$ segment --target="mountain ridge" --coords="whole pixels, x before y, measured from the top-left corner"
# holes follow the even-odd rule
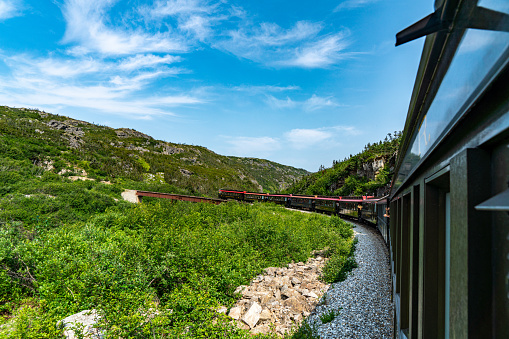
[[[48,170],[67,176],[79,176],[106,181],[127,179],[134,182],[148,184],[141,188],[146,189],[152,184],[159,183],[168,187],[155,187],[170,192],[173,187],[191,194],[215,196],[219,188],[225,187],[262,192],[279,192],[310,172],[263,159],[228,156],[220,155],[202,146],[190,145],[157,140],[149,135],[130,128],[113,128],[46,112],[34,109],[0,106],[0,144],[3,150],[0,155],[20,160],[28,159],[34,164],[43,166]]]

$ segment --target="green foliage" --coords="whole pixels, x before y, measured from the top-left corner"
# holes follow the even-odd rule
[[[1,228],[2,250],[0,254],[0,264],[6,268],[0,276],[0,284],[5,287],[1,303],[12,309],[23,303],[24,298],[35,298],[37,305],[29,310],[31,326],[27,326],[28,317],[15,317],[15,332],[30,338],[33,327],[48,337],[56,330],[56,322],[68,315],[86,309],[98,308],[103,312],[102,325],[114,337],[142,338],[151,334],[172,337],[187,330],[190,337],[219,337],[225,333],[234,338],[247,337],[244,332],[230,326],[228,321],[211,310],[219,305],[232,305],[235,301],[234,288],[247,283],[266,267],[284,265],[292,261],[305,261],[312,250],[329,247],[332,253],[346,249],[351,231],[348,224],[334,217],[296,213],[271,204],[246,205],[235,202],[219,205],[164,201],[133,206],[116,205],[99,214],[93,213],[86,223],[81,222],[63,227],[50,227],[41,232],[25,230],[20,224],[5,223]],[[151,309],[158,309],[158,315],[149,322],[143,322],[144,316]]]
[[[328,323],[334,320],[337,315],[339,315],[339,311],[331,310],[328,312],[324,313],[321,315],[319,317],[323,325],[324,324]]]
[[[57,338],[62,336],[62,329],[56,322],[72,314],[88,309],[97,309],[102,317],[99,326],[105,329],[108,338],[166,338],[185,337],[208,338],[251,338],[248,332],[233,326],[228,318],[214,311],[219,305],[232,306],[238,297],[233,294],[236,287],[248,283],[266,267],[286,265],[292,261],[305,261],[313,250],[328,248],[331,256],[347,252],[352,232],[349,225],[338,218],[289,211],[277,205],[228,203],[220,206],[144,199],[144,204],[133,205],[123,201],[120,195],[125,188],[185,194],[213,195],[219,187],[229,186],[249,190],[257,190],[255,178],[272,190],[304,172],[262,160],[222,157],[202,147],[168,144],[164,145],[181,149],[171,154],[160,153],[160,142],[135,134],[121,138],[111,129],[37,111],[0,107],[0,326],[0,338]],[[83,129],[80,149],[71,149],[65,132],[51,129],[47,124],[51,119]],[[76,175],[96,180],[74,180]],[[283,179],[273,174],[284,171]],[[248,170],[254,163],[256,170]]]
[[[358,266],[354,257],[355,246],[357,242],[357,238],[350,237],[343,240],[335,246],[331,248],[330,258],[323,269],[320,279],[326,283],[333,283],[345,280],[348,273]]]
[[[303,321],[303,322],[299,328],[293,333],[288,336],[291,339],[318,339],[320,338],[317,333],[317,331],[314,325],[309,324],[307,321]]]
[[[343,196],[358,195],[376,195],[379,190],[388,187],[392,179],[393,174],[391,169],[394,165],[401,138],[401,132],[395,132],[394,137],[389,133],[390,136],[383,141],[372,144],[368,144],[362,152],[341,161],[334,161],[332,167],[327,169],[322,166],[320,171],[306,176],[283,192],[290,194],[325,195],[325,196],[336,195]],[[385,164],[374,178],[368,178],[364,176],[359,176],[358,173],[363,173],[364,169],[363,165],[371,163],[377,159],[384,159]]]

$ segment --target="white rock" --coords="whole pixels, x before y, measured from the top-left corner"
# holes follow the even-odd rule
[[[260,318],[260,315],[262,311],[262,308],[258,303],[254,302],[249,309],[244,315],[242,318],[242,322],[243,321],[252,328],[254,328],[258,322]]]
[[[232,318],[236,320],[240,319],[240,318],[242,314],[242,308],[237,306],[230,309],[230,311],[228,315]]]
[[[239,286],[238,286],[234,292],[234,294],[241,293],[245,292],[244,291],[247,287],[247,285],[241,285]]]
[[[82,327],[82,333],[86,339],[104,339],[104,332],[94,326],[99,321],[100,317],[95,309],[92,310],[85,310],[73,315],[67,317],[57,323],[57,327],[61,322],[64,326],[64,331],[63,333],[66,339],[76,339],[77,337],[73,329],[72,328]]]
[[[264,308],[260,315],[260,320],[264,321],[265,320],[271,320],[272,318],[272,313],[268,308]]]
[[[317,298],[318,300],[318,296],[315,293],[311,291],[312,292],[303,293],[304,296],[308,297]]]

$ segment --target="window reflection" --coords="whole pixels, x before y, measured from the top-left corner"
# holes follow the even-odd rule
[[[505,58],[509,50],[509,32],[468,29],[465,34],[435,97],[417,132],[414,136],[410,147],[399,170],[394,189],[398,188],[405,180],[411,171],[418,163],[432,148],[434,144],[458,116],[463,114],[478,94],[482,92],[483,80],[497,63],[501,57]],[[480,2],[479,5],[500,11],[509,12],[509,4],[505,1],[486,0]]]

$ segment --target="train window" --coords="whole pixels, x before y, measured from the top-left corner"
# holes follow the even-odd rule
[[[445,338],[445,319],[448,319],[445,313],[448,308],[446,304],[446,229],[449,222],[447,219],[447,195],[450,189],[450,172],[448,166],[425,180],[424,215],[424,237],[423,245],[424,249],[423,282],[423,311],[424,323],[422,329],[423,333],[423,337],[438,338]]]
[[[435,79],[434,81],[440,84],[435,95],[431,92],[428,106],[423,107],[424,113],[414,134],[401,164],[393,189],[397,189],[402,184],[417,165],[435,146],[439,141],[459,120],[468,110],[479,96],[486,88],[495,75],[502,69],[509,56],[509,35],[507,20],[500,20],[500,24],[489,29],[466,29],[457,48],[453,46],[448,47],[454,49],[452,59],[443,79]],[[498,11],[502,14],[509,13],[509,7],[506,0],[487,0],[479,2],[481,6]]]
[[[445,339],[449,339],[450,303],[450,227],[451,223],[450,216],[450,193],[448,192],[445,196],[445,313]]]
[[[419,307],[415,307],[419,304],[419,288],[420,284],[419,280],[420,262],[420,256],[419,252],[420,244],[420,234],[419,230],[420,222],[420,185],[413,186],[411,213],[410,257],[412,261],[410,265],[410,275],[411,279],[409,291],[410,299],[409,322],[409,333],[411,338],[417,338],[419,330]]]
[[[400,325],[403,330],[409,329],[409,304],[410,258],[409,246],[410,242],[409,239],[411,222],[410,224],[411,216],[410,214],[411,210],[411,193],[408,193],[402,197],[402,208],[401,225],[400,230],[401,234],[400,255],[401,259],[400,263],[401,267],[399,276],[400,280],[401,292],[400,296],[401,304],[401,321]]]

